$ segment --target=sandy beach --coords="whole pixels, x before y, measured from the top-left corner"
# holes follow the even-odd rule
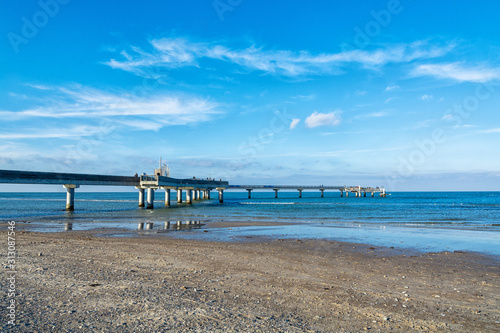
[[[163,332],[350,332],[369,331],[392,332],[452,331],[469,332],[492,332],[500,330],[500,275],[499,263],[495,258],[469,253],[446,252],[425,254],[371,246],[330,241],[248,238],[233,242],[216,242],[176,239],[169,236],[116,238],[95,236],[95,232],[50,233],[19,232],[17,236],[17,324],[14,329],[2,320],[2,332]],[[7,282],[1,278],[2,307],[5,311]]]

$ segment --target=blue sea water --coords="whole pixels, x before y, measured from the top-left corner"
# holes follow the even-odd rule
[[[164,222],[187,221],[201,221],[201,229],[193,229],[189,232],[169,233],[175,237],[184,237],[221,240],[236,239],[247,236],[264,236],[284,238],[319,238],[429,251],[473,251],[496,255],[500,255],[500,192],[395,192],[386,197],[340,197],[339,191],[325,192],[325,197],[321,199],[318,191],[303,192],[303,198],[298,198],[298,191],[280,191],[277,200],[272,191],[252,192],[252,199],[248,199],[246,192],[224,191],[224,204],[219,204],[214,191],[211,200],[196,201],[193,205],[172,203],[172,207],[165,209],[162,191],[157,192],[154,210],[139,209],[137,192],[93,193],[76,191],[75,212],[65,212],[65,193],[0,193],[0,221],[16,221],[18,226],[37,231],[64,231],[70,223],[73,230],[80,230],[102,228],[112,228],[137,232],[138,223],[150,223],[152,230],[159,231]],[[203,225],[220,220],[229,221],[294,222],[294,224],[213,229],[203,233]]]

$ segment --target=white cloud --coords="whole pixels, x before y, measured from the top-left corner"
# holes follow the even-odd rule
[[[421,96],[422,101],[429,101],[433,99],[433,95],[431,95],[425,94]]]
[[[198,67],[200,59],[208,59],[225,62],[242,67],[250,71],[259,71],[271,74],[292,77],[311,75],[338,75],[343,72],[343,68],[353,64],[366,68],[375,69],[390,63],[400,63],[409,62],[419,59],[427,59],[439,57],[449,52],[455,46],[451,44],[443,46],[434,46],[425,41],[420,41],[408,44],[397,44],[371,51],[355,50],[336,53],[330,53],[312,54],[307,51],[296,52],[288,50],[266,50],[261,47],[251,46],[245,49],[232,49],[220,44],[193,42],[183,38],[164,38],[151,40],[152,50],[148,52],[134,46],[128,51],[122,51],[122,60],[112,59],[105,63],[110,67],[125,70],[144,77],[152,78],[159,77],[158,68],[174,69],[189,66]]]
[[[300,101],[311,101],[316,99],[316,95],[315,94],[311,94],[309,95],[300,95],[292,96],[292,99]]]
[[[0,111],[0,115],[3,121],[12,121],[36,117],[60,119],[66,118],[96,120],[110,117],[114,122],[123,124],[134,129],[155,130],[170,125],[184,125],[208,121],[216,114],[220,114],[219,105],[207,99],[192,97],[155,94],[148,96],[135,97],[125,92],[111,92],[94,89],[89,87],[75,86],[71,87],[52,87],[49,95],[41,105],[33,108],[17,111]]]
[[[0,134],[0,139],[4,140],[35,139],[63,138],[79,138],[96,134],[107,134],[110,128],[105,128],[97,126],[73,126],[75,127],[63,128],[50,128],[39,130],[41,129],[34,129],[32,128],[24,130],[20,129],[13,133],[4,133]]]
[[[301,119],[295,118],[294,119],[293,118],[289,128],[291,130],[295,129],[298,124],[299,124],[300,120]]]
[[[389,113],[384,111],[380,111],[378,112],[374,112],[363,115],[363,117],[370,118],[384,117],[389,115]]]
[[[500,128],[494,128],[490,129],[478,131],[481,133],[488,134],[496,133],[500,133]]]
[[[359,119],[374,118],[385,117],[390,115],[390,113],[386,111],[376,111],[378,112],[374,112],[363,114],[358,115],[354,117],[352,118],[354,119]]]
[[[443,79],[450,79],[462,82],[486,82],[500,79],[500,69],[496,68],[476,67],[468,67],[456,62],[455,63],[437,64],[426,64],[417,66],[412,72],[413,76],[431,76]]]
[[[308,128],[310,128],[322,126],[336,126],[340,124],[340,119],[339,112],[323,113],[319,113],[315,110],[311,115],[306,118],[305,123]]]
[[[384,104],[386,104],[392,101],[393,100],[400,98],[401,97],[389,97],[391,98],[387,98],[384,102]]]
[[[391,91],[397,89],[401,88],[400,87],[399,85],[396,85],[392,86],[387,86],[385,90],[384,91],[386,92]]]

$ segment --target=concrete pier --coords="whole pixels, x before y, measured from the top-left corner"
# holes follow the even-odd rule
[[[221,203],[222,205],[223,201],[223,194],[224,190],[222,189],[218,189],[219,199],[219,203]]]
[[[386,196],[384,187],[371,187],[351,186],[343,185],[345,186],[326,186],[322,185],[318,186],[306,185],[229,185],[226,189],[233,190],[246,190],[248,193],[248,198],[251,199],[251,191],[256,189],[271,190],[275,191],[275,198],[278,198],[278,190],[295,190],[299,191],[299,198],[302,198],[302,191],[307,190],[319,190],[321,193],[321,198],[324,198],[324,192],[328,190],[340,190],[340,196],[344,198],[344,191],[347,198],[350,192],[357,197],[366,197],[366,193],[371,193],[372,195],[375,193],[380,193],[381,196]]]
[[[66,211],[72,211],[75,209],[74,208],[75,188],[79,188],[79,185],[67,184],[63,185],[67,190],[66,207]]]
[[[147,191],[147,209],[154,209],[154,201],[155,189],[152,188],[148,188]]]
[[[193,191],[189,189],[187,189],[186,192],[186,203],[188,204],[192,204],[192,193]]]
[[[182,189],[177,189],[177,201],[178,203],[182,203]]]
[[[139,191],[139,207],[145,207],[145,189],[140,187],[136,187]]]
[[[165,205],[166,207],[170,207],[171,205],[170,189],[166,188],[168,189],[165,189]]]
[[[164,227],[164,229],[169,229],[170,227],[170,222],[168,221],[169,222],[165,222]]]

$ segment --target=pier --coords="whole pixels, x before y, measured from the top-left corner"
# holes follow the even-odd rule
[[[210,192],[215,189],[219,194],[219,202],[223,204],[223,192],[228,186],[228,182],[204,179],[179,179],[158,175],[151,176],[147,175],[130,177],[126,176],[97,175],[91,174],[59,173],[24,171],[0,170],[0,183],[21,184],[45,184],[62,185],[67,189],[66,211],[74,211],[75,190],[83,185],[106,186],[126,186],[135,187],[139,192],[139,207],[154,208],[154,202],[155,192],[160,189],[165,189],[165,206],[170,207],[170,190],[176,190],[178,203],[182,202],[182,191],[186,191],[186,204],[192,204],[194,200],[210,199]],[[147,192],[147,207],[145,204],[145,192]]]
[[[185,192],[185,203],[189,205],[196,201],[210,199],[212,190],[217,190],[219,203],[224,203],[224,190],[247,190],[249,200],[253,190],[273,190],[277,199],[279,190],[297,190],[300,199],[304,190],[318,190],[323,199],[325,191],[340,191],[340,197],[348,197],[350,193],[357,197],[366,197],[368,192],[372,198],[377,193],[382,197],[386,197],[386,190],[382,187],[340,186],[266,185],[231,185],[226,181],[211,179],[199,179],[195,177],[188,179],[180,179],[164,176],[160,169],[155,169],[155,175],[125,176],[67,173],[38,172],[32,171],[0,170],[0,183],[21,184],[43,184],[62,185],[66,190],[66,211],[74,211],[75,191],[83,185],[102,186],[122,186],[135,187],[138,191],[138,207],[149,209],[154,209],[155,191],[164,190],[165,196],[165,207],[171,207],[172,191],[176,196],[177,203],[183,203],[183,192]]]
[[[228,190],[234,189],[241,190],[246,190],[248,193],[248,199],[251,199],[251,194],[253,190],[273,190],[275,193],[275,198],[278,198],[278,192],[281,190],[297,190],[298,192],[299,198],[302,198],[302,192],[305,190],[316,190],[320,191],[321,198],[324,198],[324,191],[331,190],[340,191],[340,196],[344,198],[344,192],[346,197],[348,197],[349,193],[353,193],[357,197],[366,197],[368,192],[372,198],[377,192],[382,197],[386,197],[386,192],[384,187],[377,187],[345,186],[314,186],[306,185],[308,186],[298,185],[229,185]]]

